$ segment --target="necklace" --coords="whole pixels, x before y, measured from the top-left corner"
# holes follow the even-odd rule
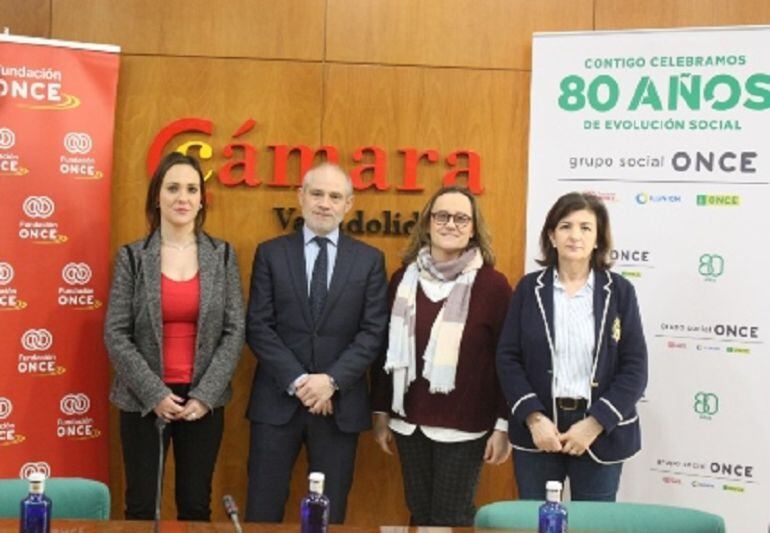
[[[181,251],[183,251],[197,243],[195,239],[184,244],[176,244],[165,241],[161,239],[162,245]]]

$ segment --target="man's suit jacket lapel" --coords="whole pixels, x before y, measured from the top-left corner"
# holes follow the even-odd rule
[[[291,281],[301,308],[302,314],[309,327],[313,328],[313,323],[310,306],[308,291],[308,284],[304,252],[304,245],[303,232],[300,230],[291,235],[286,249],[287,255],[287,265],[289,265]]]

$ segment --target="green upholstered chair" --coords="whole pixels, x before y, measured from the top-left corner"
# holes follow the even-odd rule
[[[110,510],[110,491],[104,483],[93,480],[81,478],[48,478],[45,483],[45,493],[53,501],[53,518],[70,519],[88,519],[105,520],[109,518]],[[28,493],[28,481],[20,479],[0,479],[0,518],[15,518],[19,516],[20,508],[20,502]]]
[[[568,510],[569,527],[576,530],[630,533],[725,533],[725,524],[723,518],[717,515],[693,509],[650,504],[601,502],[576,501],[564,503]],[[497,502],[483,506],[477,512],[474,525],[478,529],[538,529],[538,508],[544,502],[517,500]]]

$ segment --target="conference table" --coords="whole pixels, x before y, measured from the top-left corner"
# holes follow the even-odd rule
[[[127,521],[60,520],[53,520],[51,529],[51,533],[151,533],[153,529],[153,522]],[[329,529],[330,533],[471,533],[478,530],[472,528],[387,526],[369,527],[331,525]],[[232,523],[226,522],[202,523],[167,521],[160,521],[160,533],[232,533],[235,529]],[[244,533],[297,533],[301,530],[299,524],[242,524]],[[0,533],[18,533],[19,523],[17,519],[2,519],[0,523]],[[483,533],[531,533],[536,530],[496,530],[484,529]]]

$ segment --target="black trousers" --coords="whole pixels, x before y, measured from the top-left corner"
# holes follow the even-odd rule
[[[394,432],[400,457],[406,502],[411,514],[410,525],[419,526],[472,526],[476,511],[474,501],[483,461],[488,435],[470,441],[447,443],[434,441],[426,437],[418,427],[412,435],[406,436]]]
[[[302,445],[306,446],[310,471],[325,473],[324,493],[330,498],[330,523],[344,523],[348,496],[352,483],[358,437],[358,433],[346,433],[339,430],[333,418],[310,414],[305,408],[299,408],[287,424],[281,426],[252,422],[250,450],[248,464],[248,485],[245,520],[249,522],[282,522],[289,492],[292,470]],[[290,522],[298,522],[300,517],[294,517]]]
[[[197,521],[210,521],[210,508],[211,486],[215,464],[224,429],[224,408],[220,406],[196,421],[178,421],[169,423],[164,430],[164,450],[168,450],[169,442],[173,443],[175,463],[175,496],[178,520]],[[120,411],[120,429],[126,479],[125,516],[126,520],[152,520],[154,516],[159,453],[157,429],[155,425],[156,416],[153,412],[142,418],[141,413]],[[174,393],[184,397],[186,390],[173,386]]]

